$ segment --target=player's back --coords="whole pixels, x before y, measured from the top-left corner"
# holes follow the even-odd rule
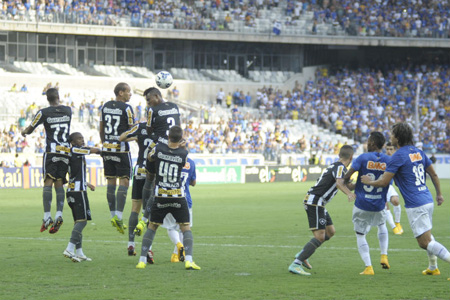
[[[156,172],[155,187],[155,196],[162,197],[184,197],[185,195],[182,177],[181,174],[182,170],[186,163],[188,151],[183,148],[174,149],[163,143],[158,143],[152,151],[150,155],[156,162],[155,168]]]
[[[68,137],[70,133],[70,128],[72,112],[70,107],[60,105],[58,106],[51,106],[41,109],[37,114],[31,125],[32,127],[36,128],[39,124],[43,124],[46,132],[46,152],[51,153],[69,154],[70,150],[69,146]]]
[[[174,103],[170,102],[164,102],[148,109],[148,116],[147,127],[151,129],[151,135],[152,139],[156,142],[168,143],[168,134],[169,130],[172,126],[176,125],[180,126],[181,123],[180,118],[180,114],[178,106]]]
[[[353,162],[352,167],[353,169],[359,172],[355,190],[356,197],[355,206],[366,211],[380,211],[385,208],[386,196],[389,186],[382,188],[378,188],[368,185],[362,184],[360,179],[362,175],[366,175],[375,180],[382,176],[390,159],[390,157],[382,153],[376,152],[370,152],[359,155]]]
[[[114,152],[122,152],[129,151],[129,146],[128,142],[119,142],[119,136],[124,132],[128,130],[130,126],[134,124],[134,118],[133,111],[130,105],[120,101],[111,100],[104,104],[101,110],[101,114],[100,121],[104,122],[103,151]]]
[[[409,208],[421,206],[428,203],[433,203],[433,198],[426,184],[426,170],[432,163],[423,151],[411,145],[407,145],[400,148],[392,155],[391,160],[386,169],[387,172],[395,173],[394,180],[400,191],[405,201],[405,207]]]
[[[147,156],[149,148],[148,147],[152,142],[152,141],[148,136],[146,126],[146,122],[141,122],[139,123],[134,125],[128,132],[127,136],[130,137],[136,137],[139,150],[138,155],[137,161],[137,165],[142,165],[142,163],[145,163]]]
[[[337,192],[336,179],[343,178],[347,170],[342,162],[337,161],[329,166],[323,171],[321,175],[317,180],[315,185],[309,189],[308,194],[317,196],[313,199],[309,199],[307,203],[320,206],[324,205],[328,202],[334,197]]]
[[[85,155],[90,154],[90,148],[84,147],[71,147],[71,156],[69,162],[69,176],[68,191],[83,191],[87,190],[86,185],[86,164]]]

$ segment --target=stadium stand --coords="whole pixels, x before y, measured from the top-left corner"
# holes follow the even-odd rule
[[[314,79],[307,81],[304,87],[299,84],[293,89],[285,92],[269,87],[262,87],[254,94],[241,91],[225,91],[233,94],[233,104],[231,108],[214,105],[208,105],[203,101],[180,102],[187,135],[189,150],[194,153],[261,153],[269,160],[274,160],[282,153],[313,153],[324,154],[335,153],[341,144],[354,144],[360,149],[370,131],[379,130],[389,136],[389,128],[395,122],[406,121],[414,125],[414,104],[418,82],[422,83],[419,98],[419,122],[421,130],[416,134],[415,141],[422,141],[424,151],[431,153],[450,153],[450,101],[448,90],[450,79],[448,65],[419,65],[417,66],[399,66],[382,70],[359,69],[353,70],[342,68],[328,70],[324,68],[317,69]],[[111,92],[104,90],[86,90],[73,88],[64,91],[63,102],[72,107],[74,112],[74,124],[93,137],[94,144],[99,142],[96,129],[98,122],[98,110],[102,103],[111,98]],[[38,106],[46,106],[45,96],[32,97],[28,95],[41,95],[40,90],[32,89],[27,93],[11,92],[5,88],[1,92],[7,94],[10,101],[1,103],[0,111],[5,114],[29,120],[37,108],[29,109],[34,102]],[[24,142],[14,129],[20,126],[21,121],[13,124],[2,122],[2,152],[27,151],[40,152],[39,141],[40,133],[36,133],[33,140],[26,142],[29,148],[22,147]],[[134,95],[134,105],[145,103],[144,99],[138,95]],[[249,103],[240,100],[248,94],[251,99]],[[342,124],[338,127],[339,119]]]
[[[276,21],[282,35],[333,35],[405,37],[448,38],[449,30],[448,16],[450,12],[449,3],[437,0],[427,1],[426,5],[418,6],[415,1],[386,2],[374,1],[361,3],[355,0],[347,1],[342,0],[321,2],[284,0],[280,1],[225,1],[221,2],[211,1],[183,1],[177,0],[169,2],[159,1],[149,3],[145,1],[128,2],[112,1],[85,1],[47,2],[43,5],[9,1],[0,6],[0,18],[14,21],[71,23],[108,26],[139,27],[162,29],[229,31],[252,34],[257,33],[264,34],[271,33]]]

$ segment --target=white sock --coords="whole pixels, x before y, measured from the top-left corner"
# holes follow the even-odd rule
[[[110,211],[111,217],[112,218],[114,218],[115,214],[116,216],[116,211]]]
[[[122,220],[123,214],[123,212],[117,211],[115,213],[119,219],[120,220]]]
[[[428,257],[429,261],[429,265],[428,269],[432,271],[436,269],[437,267],[437,256],[433,254],[429,251],[427,250]]]
[[[140,256],[139,261],[140,262],[148,263],[147,262],[147,257],[145,256]]]
[[[396,226],[394,222],[392,214],[389,209],[386,209],[386,220],[389,225],[390,225],[393,230]]]
[[[142,219],[141,220],[146,223],[148,222],[148,219],[146,217],[142,217]]]
[[[174,229],[167,229],[167,232],[170,239],[175,246],[180,242],[178,231]],[[173,252],[176,253],[178,252]]]
[[[186,261],[193,262],[193,259],[191,255],[186,255],[185,258]]]
[[[78,248],[77,250],[76,248],[76,255],[79,256],[85,256],[83,252],[82,248]]]
[[[179,236],[180,241],[183,241],[183,233],[181,231],[177,231]],[[174,248],[174,253],[178,254],[178,248],[176,245]]]
[[[135,242],[128,242],[128,247],[132,246],[135,247]]]
[[[372,265],[370,255],[369,248],[368,244],[366,240],[366,236],[364,235],[356,234],[358,250],[363,261],[366,267]]]
[[[70,242],[69,242],[67,246],[66,250],[72,253],[74,252],[75,248],[75,244],[74,244]]]
[[[55,221],[59,218],[57,217],[62,217],[62,212],[60,211],[56,211],[55,217]]]
[[[42,219],[46,220],[51,217],[51,212],[44,212],[44,218]]]
[[[383,255],[387,255],[387,252],[389,240],[388,233],[386,225],[387,224],[383,224],[378,226],[378,236],[381,253]]]
[[[428,244],[427,248],[427,252],[428,251],[434,255],[445,261],[450,263],[450,254],[446,248],[441,244],[438,242],[434,240],[433,240]]]
[[[393,208],[394,214],[395,223],[400,223],[401,215],[401,207],[399,204],[398,206],[394,206]]]

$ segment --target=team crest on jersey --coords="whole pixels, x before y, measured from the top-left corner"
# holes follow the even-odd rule
[[[409,154],[409,155],[411,162],[413,162],[422,160],[422,156],[421,156],[420,152],[416,152],[418,153],[413,153]]]
[[[190,168],[190,163],[188,162],[187,161],[184,167],[184,169],[185,169],[189,170]]]

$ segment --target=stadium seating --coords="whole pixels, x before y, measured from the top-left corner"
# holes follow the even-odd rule
[[[426,5],[417,5],[413,2],[400,3],[382,2],[368,2],[360,3],[356,0],[346,1],[340,0],[333,2],[333,6],[322,7],[320,3],[305,1],[296,4],[289,0],[281,0],[277,2],[268,2],[259,8],[256,1],[244,0],[237,2],[228,2],[229,7],[224,3],[197,1],[157,1],[150,6],[146,1],[124,6],[117,0],[118,10],[112,9],[115,1],[97,1],[89,0],[81,3],[75,2],[60,9],[64,12],[58,13],[59,3],[50,2],[52,7],[46,2],[44,9],[33,5],[26,9],[21,2],[12,2],[0,8],[0,18],[5,20],[35,22],[37,17],[41,22],[76,23],[95,25],[106,25],[126,27],[148,27],[164,30],[178,29],[189,30],[227,30],[247,34],[266,34],[271,33],[275,22],[280,22],[281,35],[348,35],[371,36],[417,37],[448,38],[447,16],[450,12],[450,6],[448,2],[430,1],[440,9],[427,9]],[[94,8],[86,15],[77,13],[84,10],[85,5]],[[106,13],[100,12],[106,8]]]

